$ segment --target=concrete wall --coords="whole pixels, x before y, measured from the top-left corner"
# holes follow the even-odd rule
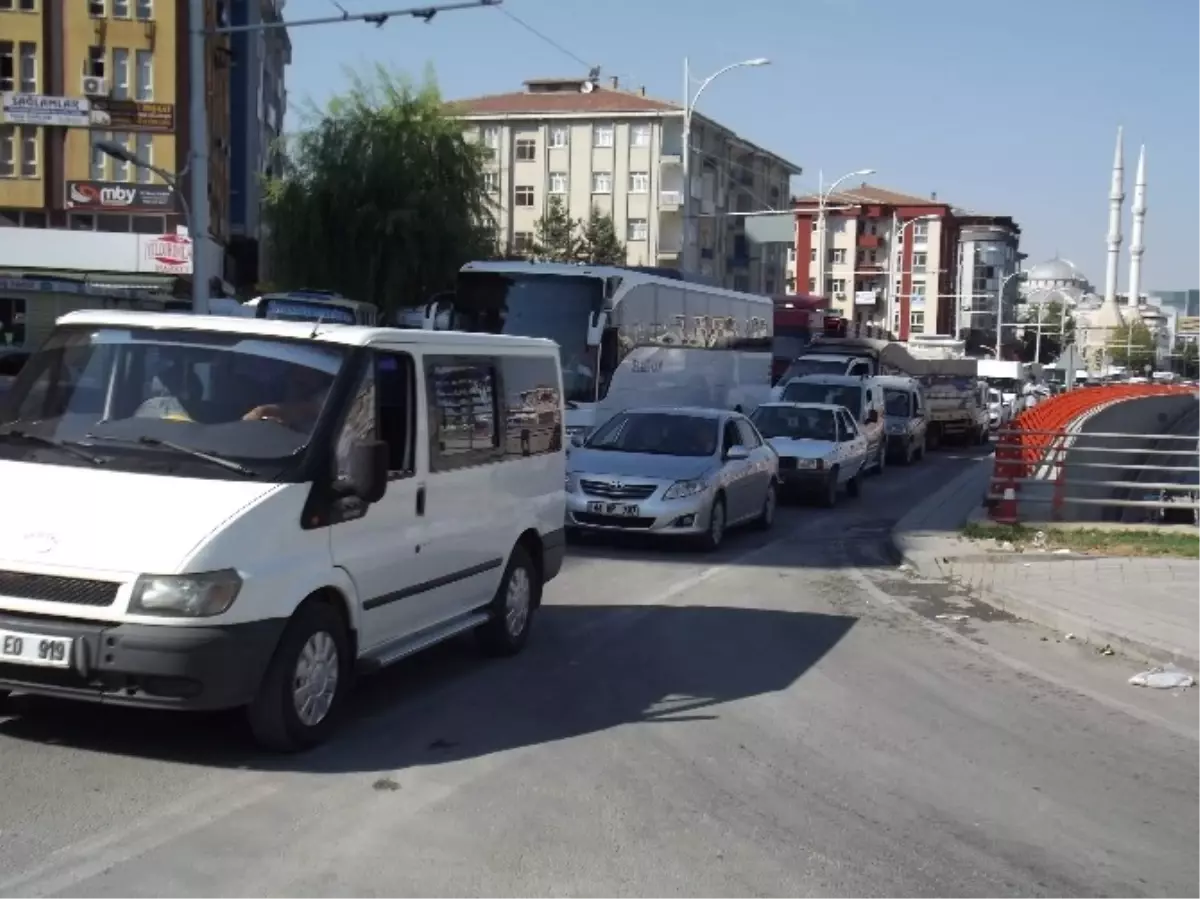
[[[1091,486],[1088,481],[1139,480],[1140,471],[1125,466],[1144,464],[1181,464],[1178,458],[1143,453],[1147,449],[1161,448],[1153,441],[1153,436],[1172,433],[1197,415],[1197,400],[1196,396],[1177,395],[1143,398],[1119,403],[1100,412],[1087,421],[1067,458],[1065,469],[1065,494],[1090,498],[1141,499],[1143,491],[1118,488]],[[1063,509],[1063,521],[1121,521],[1124,517],[1123,507],[1071,504],[1068,500]],[[1146,438],[1137,440],[1088,436],[1100,433],[1141,434]],[[1046,520],[1049,509],[1022,509],[1024,517]],[[1108,447],[1126,450],[1120,453],[1079,452],[1074,450],[1086,447]],[[1162,477],[1154,476],[1154,480],[1170,481],[1178,478],[1178,474],[1164,472]],[[1079,463],[1104,463],[1103,468],[1081,467]],[[1174,444],[1184,441],[1169,441]]]

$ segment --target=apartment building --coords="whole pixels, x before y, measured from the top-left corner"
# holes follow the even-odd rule
[[[958,295],[955,334],[970,331],[990,337],[996,333],[998,297],[1001,323],[1016,322],[1016,309],[1022,288],[1016,275],[1025,256],[1019,250],[1021,230],[1011,217],[982,215],[961,211],[956,214],[959,227],[956,291]]]
[[[176,235],[176,228],[187,224],[189,129],[187,106],[190,92],[186,4],[171,0],[0,0],[0,221],[0,310],[44,324],[66,308],[137,291],[176,291],[175,279],[190,279],[193,246],[214,260],[218,273],[229,232],[229,40],[210,37],[206,53],[206,83],[200,86],[208,113],[211,238],[197,243]],[[228,23],[226,0],[211,0],[206,6],[207,26]],[[144,166],[103,151],[100,144],[117,144]],[[105,292],[84,283],[89,274],[107,272]]]
[[[952,207],[934,194],[923,198],[862,183],[858,187],[839,190],[825,198],[825,260],[817,259],[820,245],[820,198],[814,195],[793,198],[796,221],[795,249],[789,252],[789,284],[798,292],[827,297],[838,313],[856,322],[884,327],[904,341],[911,334],[951,334],[955,327],[958,224]]]
[[[280,143],[287,100],[285,81],[286,67],[291,64],[292,47],[286,28],[278,27],[234,33],[230,38],[233,53],[231,77],[230,225],[231,231],[230,252],[235,270],[232,279],[236,284],[250,286],[271,278],[261,265],[266,230],[260,216],[264,179],[279,175],[282,157]],[[231,0],[231,24],[236,25],[256,25],[281,22],[286,0]]]
[[[644,89],[623,90],[615,77],[604,86],[589,78],[526,80],[524,90],[454,102],[449,109],[467,123],[468,133],[491,151],[486,178],[495,198],[500,244],[517,255],[530,247],[537,222],[554,196],[560,198],[573,217],[585,218],[594,207],[612,216],[617,232],[626,243],[628,264],[682,269],[685,244],[695,274],[713,283],[745,291],[775,293],[784,289],[786,249],[770,244],[757,244],[746,235],[746,217],[729,214],[787,207],[790,177],[801,173],[800,167],[738,136],[732,130],[697,114],[691,122],[690,186],[684,187],[682,107],[646,96]],[[689,188],[691,198],[685,218],[685,191]]]

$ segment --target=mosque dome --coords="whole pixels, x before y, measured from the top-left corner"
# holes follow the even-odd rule
[[[1061,284],[1065,286],[1073,286],[1087,284],[1087,279],[1070,263],[1057,257],[1035,265],[1028,272],[1027,277],[1028,281],[1038,283]]]

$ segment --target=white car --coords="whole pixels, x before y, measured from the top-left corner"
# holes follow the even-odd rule
[[[779,456],[778,474],[781,487],[785,493],[815,495],[824,507],[833,507],[843,486],[851,497],[859,496],[869,451],[867,439],[847,409],[833,404],[774,402],[760,405],[751,416],[751,421]]]

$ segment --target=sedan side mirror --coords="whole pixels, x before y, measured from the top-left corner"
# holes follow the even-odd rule
[[[375,503],[381,500],[386,492],[388,480],[389,450],[388,444],[383,441],[362,441],[354,444],[349,453],[348,475],[342,482],[344,492],[356,497],[369,504]]]
[[[725,459],[729,461],[744,460],[749,458],[750,452],[748,448],[743,445],[734,445],[725,452]]]

